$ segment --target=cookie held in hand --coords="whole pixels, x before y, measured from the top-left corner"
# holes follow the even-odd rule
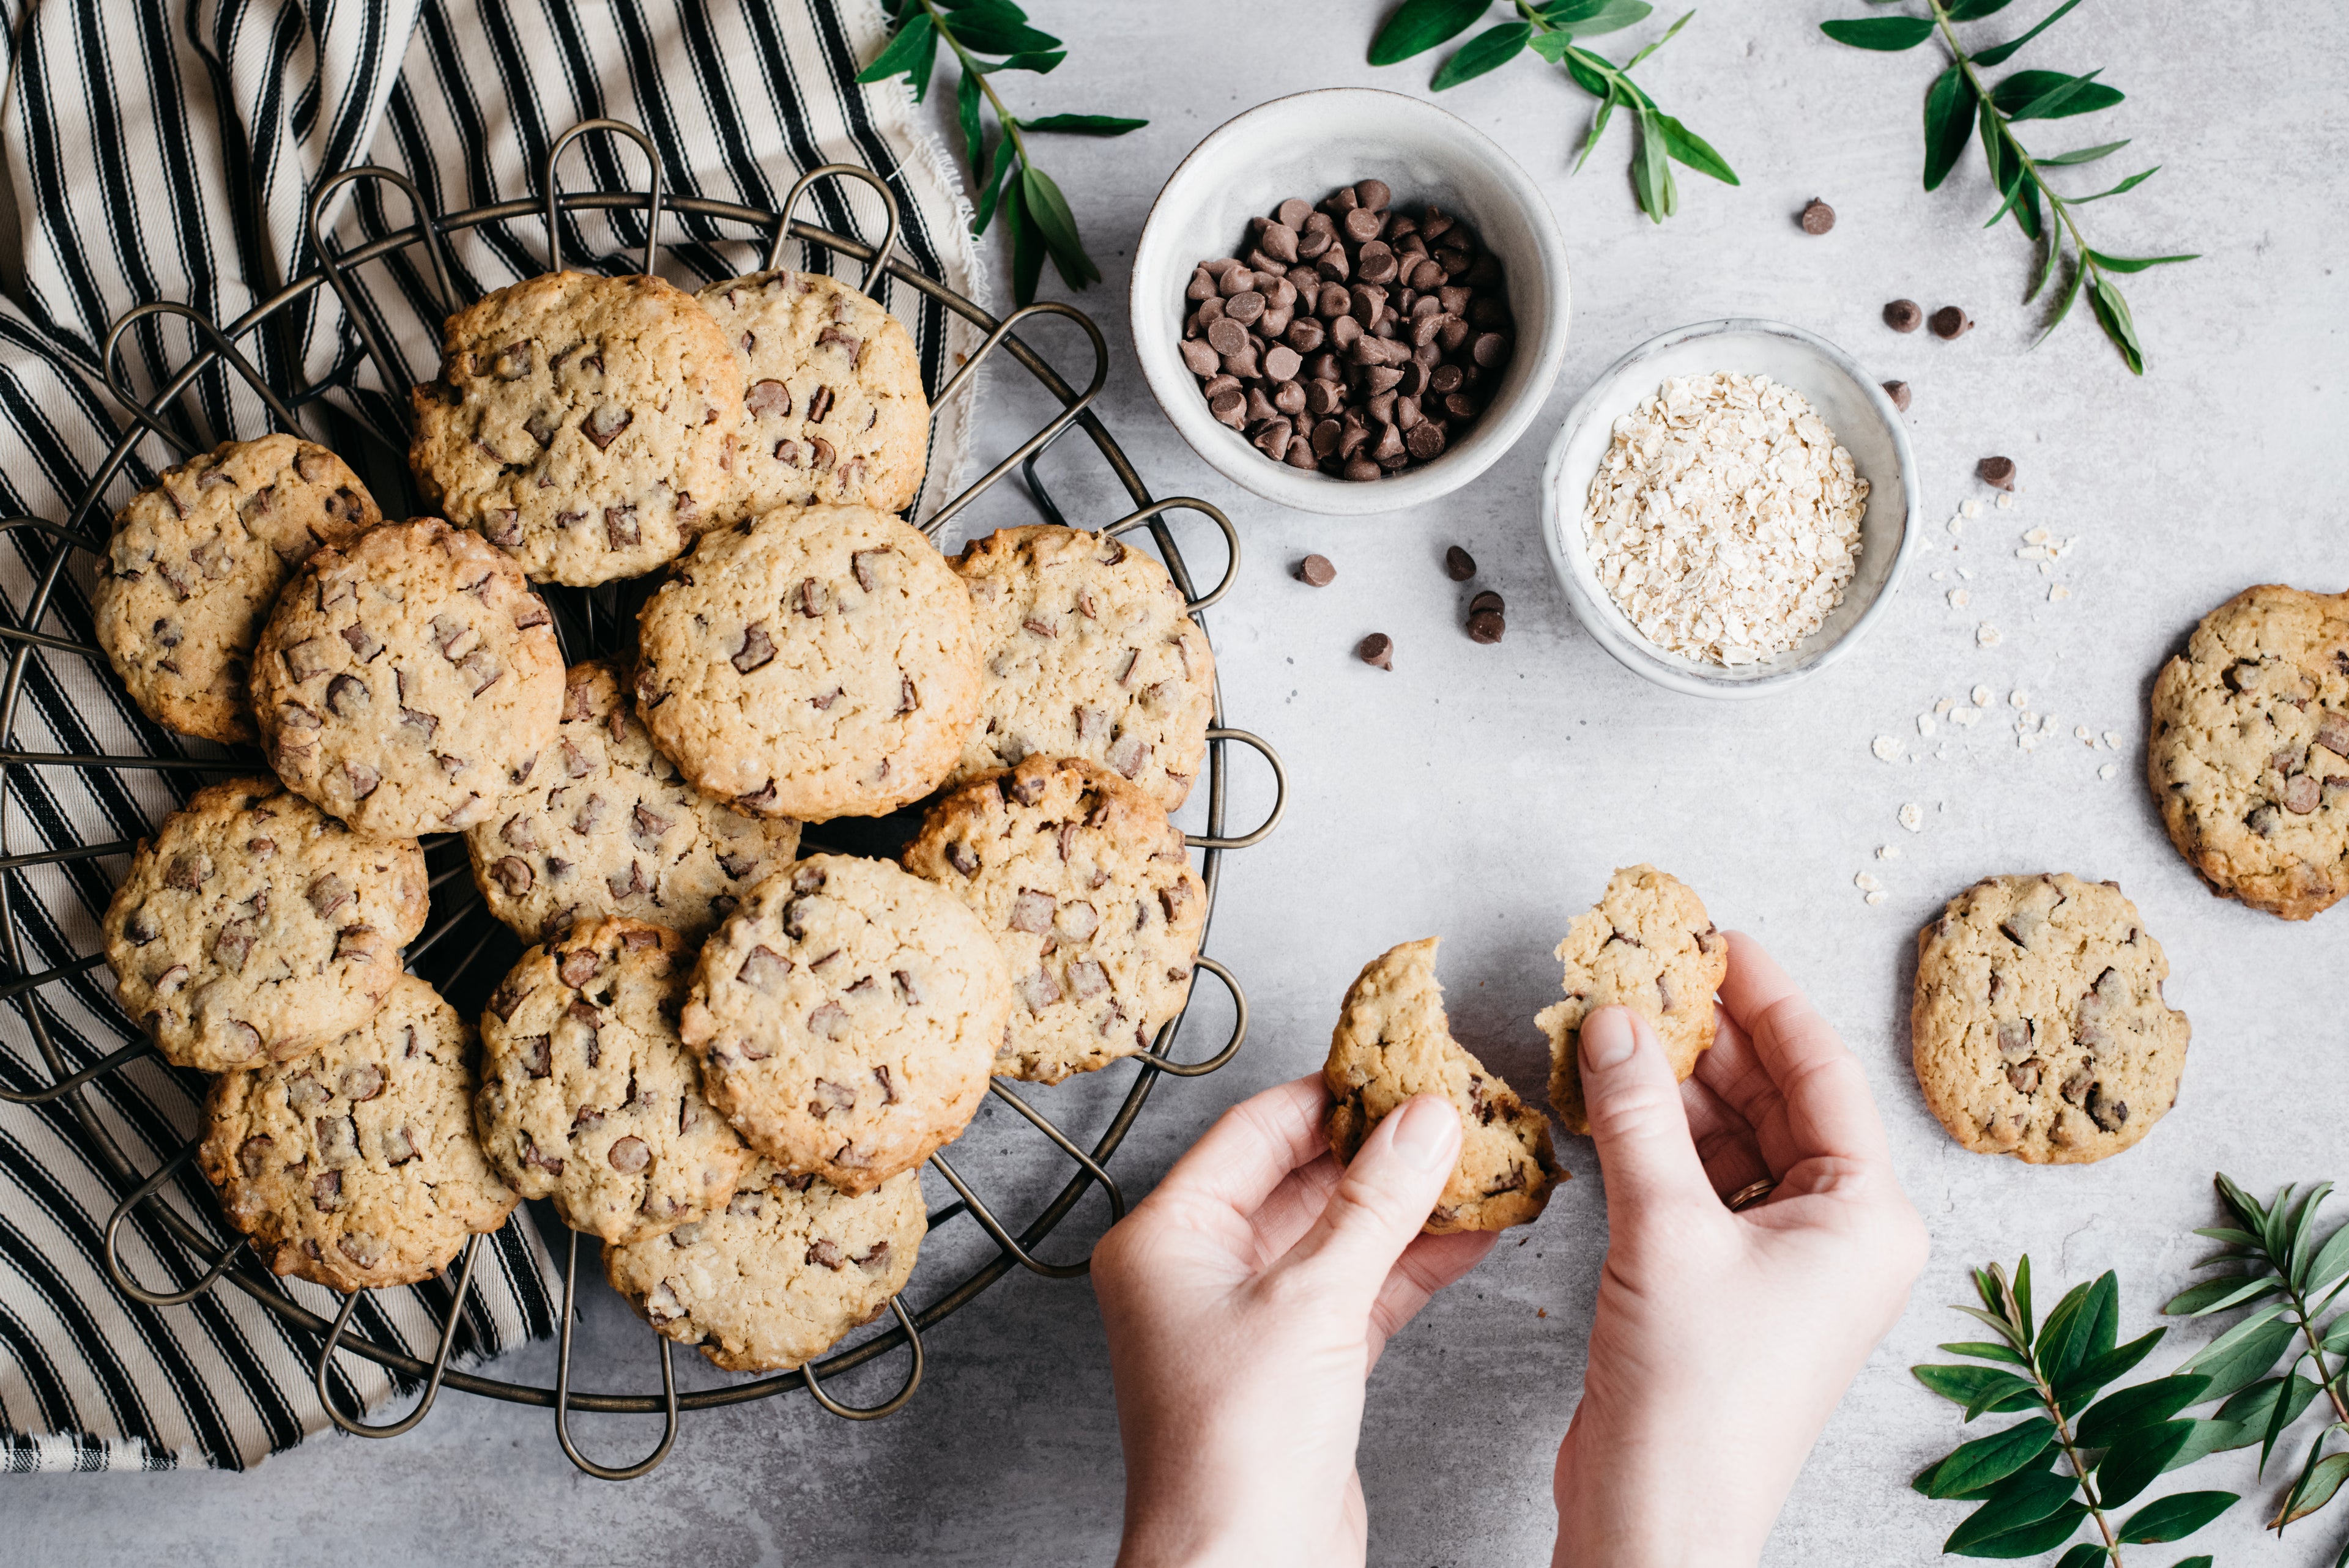
[[[1397,945],[1364,967],[1347,993],[1324,1069],[1324,1080],[1334,1099],[1324,1123],[1330,1148],[1340,1162],[1350,1161],[1378,1122],[1415,1094],[1437,1094],[1448,1099],[1460,1116],[1464,1136],[1458,1163],[1423,1230],[1430,1233],[1498,1230],[1538,1218],[1555,1183],[1568,1178],[1556,1164],[1547,1120],[1451,1037],[1433,965],[1439,937]]]
[[[1624,1005],[1651,1023],[1678,1078],[1685,1081],[1714,1038],[1715,994],[1727,970],[1727,944],[1694,892],[1672,876],[1643,864],[1616,871],[1596,908],[1577,918],[1554,954],[1566,967],[1562,984],[1568,998],[1543,1010],[1535,1021],[1551,1039],[1553,1061],[1550,1092],[1552,1110],[1569,1130],[1588,1136],[1589,1130],[1579,1078],[1578,1047],[1581,1024],[1591,1011],[1606,1006]]]

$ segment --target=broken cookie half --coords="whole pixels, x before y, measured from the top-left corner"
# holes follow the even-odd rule
[[[1423,1228],[1429,1233],[1499,1230],[1537,1219],[1554,1185],[1568,1176],[1556,1165],[1547,1120],[1452,1038],[1433,969],[1438,937],[1396,946],[1365,966],[1346,995],[1323,1074],[1334,1100],[1326,1119],[1327,1139],[1339,1161],[1349,1162],[1381,1119],[1416,1094],[1436,1094],[1449,1099],[1461,1118],[1464,1138],[1457,1165]]]
[[[1650,1020],[1680,1081],[1687,1079],[1714,1038],[1715,995],[1727,972],[1727,944],[1692,889],[1650,864],[1616,870],[1596,908],[1575,919],[1554,954],[1563,964],[1565,1000],[1544,1009],[1535,1019],[1552,1046],[1551,1109],[1570,1131],[1588,1136],[1589,1127],[1579,1078],[1578,1043],[1582,1021],[1596,1008],[1620,1004]]]

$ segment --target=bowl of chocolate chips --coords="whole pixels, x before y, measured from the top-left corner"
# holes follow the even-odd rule
[[[1154,203],[1135,252],[1130,313],[1137,356],[1153,392],[1186,441],[1227,479],[1283,505],[1330,515],[1388,512],[1432,500],[1467,483],[1508,449],[1538,412],[1564,355],[1571,298],[1563,240],[1540,191],[1496,143],[1454,115],[1404,94],[1338,88],[1278,98],[1245,112],[1206,137],[1171,175]]]

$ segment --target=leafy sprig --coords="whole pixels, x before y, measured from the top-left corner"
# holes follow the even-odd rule
[[[1962,1445],[1925,1470],[1912,1484],[1926,1496],[1980,1503],[1944,1542],[1944,1553],[1984,1558],[2020,1558],[2056,1551],[2092,1523],[2097,1538],[2070,1543],[2054,1568],[2122,1567],[2122,1545],[2176,1542],[2203,1527],[2240,1498],[2217,1491],[2177,1492],[2135,1506],[2116,1523],[2115,1515],[2140,1497],[2160,1475],[2203,1456],[2196,1422],[2177,1418],[2207,1392],[2207,1375],[2176,1374],[2103,1393],[2143,1361],[2168,1332],[2158,1328],[2125,1345],[2117,1344],[2117,1280],[2112,1272],[2073,1289],[2037,1325],[2027,1255],[2010,1277],[1998,1264],[1972,1274],[1982,1307],[1955,1307],[1995,1331],[1995,1341],[1948,1343],[1940,1347],[1969,1362],[1912,1367],[1925,1387],[1963,1407],[1966,1422],[1985,1415],[2035,1411],[2028,1419]],[[2210,1568],[2211,1557],[2184,1559],[2174,1568]]]
[[[2026,121],[2072,118],[2106,109],[2125,101],[2121,91],[2097,79],[2098,70],[2078,75],[2039,69],[2017,70],[1991,86],[1982,74],[2003,64],[2082,2],[2064,0],[2028,31],[1988,47],[1971,50],[1961,42],[1956,27],[2002,12],[2012,0],[1925,0],[1929,15],[1898,15],[1830,20],[1820,25],[1827,36],[1855,47],[1885,52],[1906,51],[1939,36],[1951,60],[1928,89],[1924,108],[1924,188],[1935,191],[1962,159],[1970,142],[1978,137],[2000,204],[1984,228],[2010,216],[2042,253],[2024,303],[2039,297],[2068,256],[2066,278],[2040,337],[2044,342],[2085,292],[2095,318],[2134,374],[2143,375],[2143,349],[2128,305],[2112,277],[2198,258],[2192,253],[2127,257],[2091,248],[2080,226],[2079,208],[2133,190],[2159,170],[2156,164],[2092,194],[2066,195],[2047,180],[2046,170],[2097,163],[2130,144],[2125,139],[2053,155],[2036,156],[2023,146],[2013,128]]]
[[[2222,1201],[2238,1223],[2195,1232],[2223,1245],[2198,1265],[2221,1271],[2179,1295],[2164,1308],[2168,1314],[2198,1317],[2250,1308],[2247,1315],[2199,1353],[2188,1366],[2211,1379],[2201,1399],[2225,1398],[2216,1420],[2231,1428],[2220,1448],[2261,1444],[2260,1474],[2292,1427],[2322,1395],[2325,1418],[2269,1525],[2278,1531],[2327,1505],[2349,1480],[2349,1443],[2333,1448],[2335,1438],[2349,1439],[2349,1310],[2321,1322],[2349,1288],[2349,1224],[2318,1237],[2318,1210],[2333,1189],[2327,1181],[2301,1191],[2288,1185],[2264,1206],[2221,1172],[2215,1181]],[[2349,1563],[2349,1542],[2344,1542],[2334,1568]]]
[[[1149,123],[1143,119],[1089,114],[1060,114],[1024,119],[1012,115],[988,77],[1003,70],[1049,74],[1067,57],[1060,39],[1033,26],[1013,0],[884,0],[897,26],[890,41],[856,78],[861,83],[907,76],[917,102],[926,97],[942,42],[958,65],[957,113],[976,197],[971,232],[982,235],[999,211],[1012,235],[1014,300],[1023,307],[1033,301],[1046,256],[1071,290],[1081,290],[1102,275],[1083,247],[1075,218],[1059,186],[1032,161],[1027,138],[1033,134],[1124,135]],[[990,143],[984,120],[990,110],[998,133]]]
[[[1658,223],[1678,210],[1678,189],[1671,166],[1674,161],[1734,187],[1739,179],[1718,152],[1675,118],[1662,112],[1629,73],[1679,32],[1695,14],[1685,13],[1661,35],[1620,66],[1575,42],[1576,38],[1617,31],[1644,20],[1653,8],[1642,0],[1510,0],[1511,18],[1482,31],[1448,57],[1431,80],[1433,90],[1444,90],[1495,69],[1526,50],[1564,68],[1580,88],[1600,100],[1575,167],[1578,172],[1599,143],[1618,107],[1632,118],[1637,131],[1630,175],[1640,209]],[[1490,11],[1493,0],[1404,0],[1376,36],[1368,55],[1371,65],[1394,65],[1461,35]]]

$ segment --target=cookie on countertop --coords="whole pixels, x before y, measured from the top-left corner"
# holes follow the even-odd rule
[[[999,947],[978,918],[949,894],[885,861],[816,854],[763,882],[703,949],[680,1026],[680,1037],[701,1053],[705,1093],[753,1147],[794,1174],[816,1174],[848,1194],[862,1194],[917,1164],[960,1132],[975,1111],[1005,1036],[1011,1005],[1009,975]]]
[[[567,1225],[612,1243],[644,1240],[723,1206],[751,1159],[750,1150],[703,1097],[695,1059],[678,1038],[676,1022],[690,980],[694,949],[674,931],[628,919],[584,922],[558,941],[531,948],[495,990],[481,1018],[482,1080],[473,1106],[482,1148],[501,1177],[524,1198],[550,1198]]]
[[[1927,1105],[1959,1144],[1976,1152],[2011,1154],[2029,1163],[2084,1163],[2104,1159],[2137,1142],[2176,1100],[2190,1034],[2188,1017],[2166,1006],[2160,986],[2169,968],[2160,945],[2143,929],[2135,905],[2111,882],[2089,883],[2069,874],[1988,877],[1951,900],[1941,916],[1920,932],[1911,1017],[1913,1066]]]
[[[648,921],[697,941],[717,926],[752,886],[795,858],[800,826],[789,819],[749,816],[697,791],[654,747],[614,666],[591,660],[568,671],[557,738],[526,784],[506,799],[500,810],[466,830],[473,875],[492,913],[531,943],[558,936],[576,922],[614,915]]]
[[[2154,686],[2147,761],[2149,781],[2172,843],[2215,891],[2288,920],[2308,920],[2349,893],[2349,593],[2327,595],[2271,584],[2251,587],[2202,619],[2183,655],[2168,661]]]
[[[1499,1230],[1537,1219],[1555,1183],[1568,1178],[1556,1162],[1547,1119],[1452,1038],[1433,968],[1438,937],[1400,944],[1365,965],[1346,994],[1322,1074],[1333,1099],[1324,1124],[1331,1150],[1341,1163],[1350,1162],[1377,1123],[1416,1094],[1445,1097],[1459,1114],[1464,1136],[1458,1162],[1423,1229],[1431,1233]]]
[[[790,1370],[815,1358],[854,1328],[875,1320],[910,1276],[927,1225],[918,1173],[907,1170],[861,1197],[843,1194],[815,1176],[791,1175],[761,1160],[740,1191],[709,1218],[680,1225],[660,1236],[605,1249],[608,1281],[657,1331],[672,1341],[697,1346],[717,1367],[734,1371]]]
[[[1009,770],[984,776],[957,789],[931,808],[922,831],[904,853],[906,869],[946,890],[971,908],[999,944],[1012,979],[1015,1003],[997,1073],[1048,1084],[1143,1050],[1185,1005],[1207,910],[1204,883],[1190,863],[1183,834],[1146,794],[1103,769],[1076,759],[1032,757]]]
[[[1674,877],[1644,864],[1615,871],[1597,907],[1574,920],[1554,955],[1566,966],[1562,984],[1568,999],[1544,1009],[1535,1021],[1550,1038],[1552,1049],[1551,1109],[1571,1132],[1588,1134],[1579,1078],[1578,1047],[1580,1026],[1589,1012],[1603,1006],[1624,1005],[1651,1022],[1678,1079],[1686,1080],[1714,1037],[1716,992],[1727,971],[1727,945],[1695,893]]]
[[[231,745],[258,739],[251,711],[250,672],[256,638],[283,585],[317,547],[342,544],[381,519],[379,511],[357,476],[331,450],[289,435],[273,434],[255,440],[228,443],[165,471],[121,509],[99,566],[90,604],[97,638],[135,703],[153,720],[179,732]]]
[[[409,836],[468,828],[489,818],[510,791],[531,780],[557,728],[565,676],[548,611],[511,559],[472,534],[429,518],[378,525],[344,547],[321,549],[288,584],[262,634],[254,676],[254,707],[272,763],[291,788],[362,831]]]
[[[979,707],[980,671],[968,593],[928,540],[897,517],[858,505],[780,508],[737,527],[705,534],[640,613],[636,708],[657,744],[699,789],[750,811],[811,821],[885,814],[930,793],[947,779]]]
[[[471,1029],[429,984],[404,974],[369,1021],[311,1053],[214,1080],[199,1160],[230,1220],[273,1270],[347,1292],[429,1279],[457,1256],[470,1235],[497,1231],[518,1201],[485,1161],[472,1129]]]
[[[362,1025],[402,973],[401,948],[421,930],[428,916],[429,885],[424,856],[416,841],[360,835],[269,779],[227,780],[199,791],[140,845],[101,921],[107,956],[116,976],[118,1001],[173,1065],[217,1073],[295,1053]]]
[[[448,519],[513,553],[533,581],[585,585],[645,574],[674,557],[733,484],[728,468],[742,413],[742,366],[727,336],[692,297],[655,276],[612,277],[562,271],[501,288],[447,320],[440,378],[413,389],[414,430],[409,457],[423,492]]]
[[[854,503],[896,513],[912,503],[919,491],[926,463],[929,410],[915,343],[903,323],[872,297],[823,274],[776,270],[714,284],[696,294],[741,355],[746,371],[743,412],[733,459],[730,521],[787,504]]]
[[[953,564],[971,593],[986,679],[982,720],[970,733],[955,770],[957,779],[1014,764],[1031,754],[1076,757],[1099,763],[1145,790],[1170,812],[1181,807],[1204,763],[1215,704],[1215,660],[1205,632],[1186,613],[1182,594],[1160,562],[1116,539],[1050,524],[1004,530],[968,544]]]

